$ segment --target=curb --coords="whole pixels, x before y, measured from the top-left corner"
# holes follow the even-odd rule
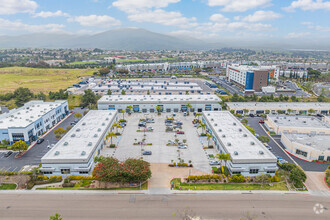
[[[42,138],[49,134],[52,131],[56,128],[67,119],[74,113],[71,113],[69,114],[58,123],[44,134],[39,137]],[[16,154],[14,158],[17,159],[23,156],[38,143],[36,142],[32,145],[25,151],[19,156],[16,156],[19,154]]]
[[[292,156],[294,156],[294,157],[307,162],[311,162],[310,163],[314,161],[308,161],[310,160],[303,159],[289,152],[285,149],[283,150],[285,151]]]

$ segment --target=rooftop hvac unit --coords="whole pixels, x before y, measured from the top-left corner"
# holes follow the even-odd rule
[[[101,128],[97,128],[99,129],[96,131],[100,132],[101,130]]]
[[[224,134],[221,136],[224,138],[227,136]]]
[[[236,151],[234,151],[234,155],[238,155],[238,152]]]
[[[68,142],[64,142],[64,144],[62,145],[67,146],[68,144]]]
[[[110,118],[106,118],[106,121],[110,120],[108,119]]]
[[[231,143],[229,142],[228,141],[227,146],[231,146]]]
[[[242,129],[241,128],[237,129],[240,131],[238,132],[242,132]]]
[[[211,117],[211,121],[214,121],[213,117],[212,119]]]
[[[210,116],[210,113],[209,113],[206,115]]]
[[[87,152],[83,151],[81,153],[82,157],[84,155],[86,155],[86,153]]]
[[[94,138],[98,137],[98,135],[96,134],[94,134]]]
[[[80,128],[77,128],[76,131],[79,132],[80,130]]]
[[[259,154],[263,155],[265,153],[263,151],[259,151]]]
[[[222,129],[219,129],[218,132],[222,132]]]
[[[84,126],[87,124],[84,122],[81,124]]]
[[[243,134],[243,137],[247,137],[247,134]]]
[[[105,126],[105,123],[103,121],[102,126]]]
[[[61,152],[57,151],[56,150],[55,155],[59,155],[60,153]]]
[[[252,141],[249,143],[252,145],[256,144]]]
[[[233,125],[236,126],[236,122],[234,122]]]
[[[88,146],[92,146],[92,142],[90,142],[89,141]]]
[[[214,124],[214,126],[217,126],[217,124]]]
[[[75,137],[77,135],[73,134],[72,133],[71,137]]]

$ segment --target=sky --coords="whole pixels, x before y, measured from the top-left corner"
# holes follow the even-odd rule
[[[143,28],[151,31],[178,36],[184,36],[213,41],[220,41],[224,39],[255,40],[274,40],[309,41],[330,41],[330,1],[322,0],[0,0],[0,35],[17,35],[43,32],[77,34],[93,34],[113,29],[131,27]]]

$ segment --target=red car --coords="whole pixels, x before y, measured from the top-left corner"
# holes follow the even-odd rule
[[[177,131],[177,134],[184,134],[184,131]]]
[[[266,122],[262,121],[264,120],[260,120],[259,123],[263,123],[262,124]]]

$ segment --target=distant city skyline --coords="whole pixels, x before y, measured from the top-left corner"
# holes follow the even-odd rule
[[[283,0],[163,0],[60,0],[53,1],[48,0],[0,0],[0,35],[16,35],[45,32],[50,33],[85,34],[93,34],[117,28],[135,27],[147,29],[158,33],[195,38],[214,42],[243,40],[244,41],[258,40],[262,43],[280,42],[284,40],[304,43],[310,41],[322,43],[327,42],[330,36],[330,1],[320,0],[295,0],[291,1]]]

